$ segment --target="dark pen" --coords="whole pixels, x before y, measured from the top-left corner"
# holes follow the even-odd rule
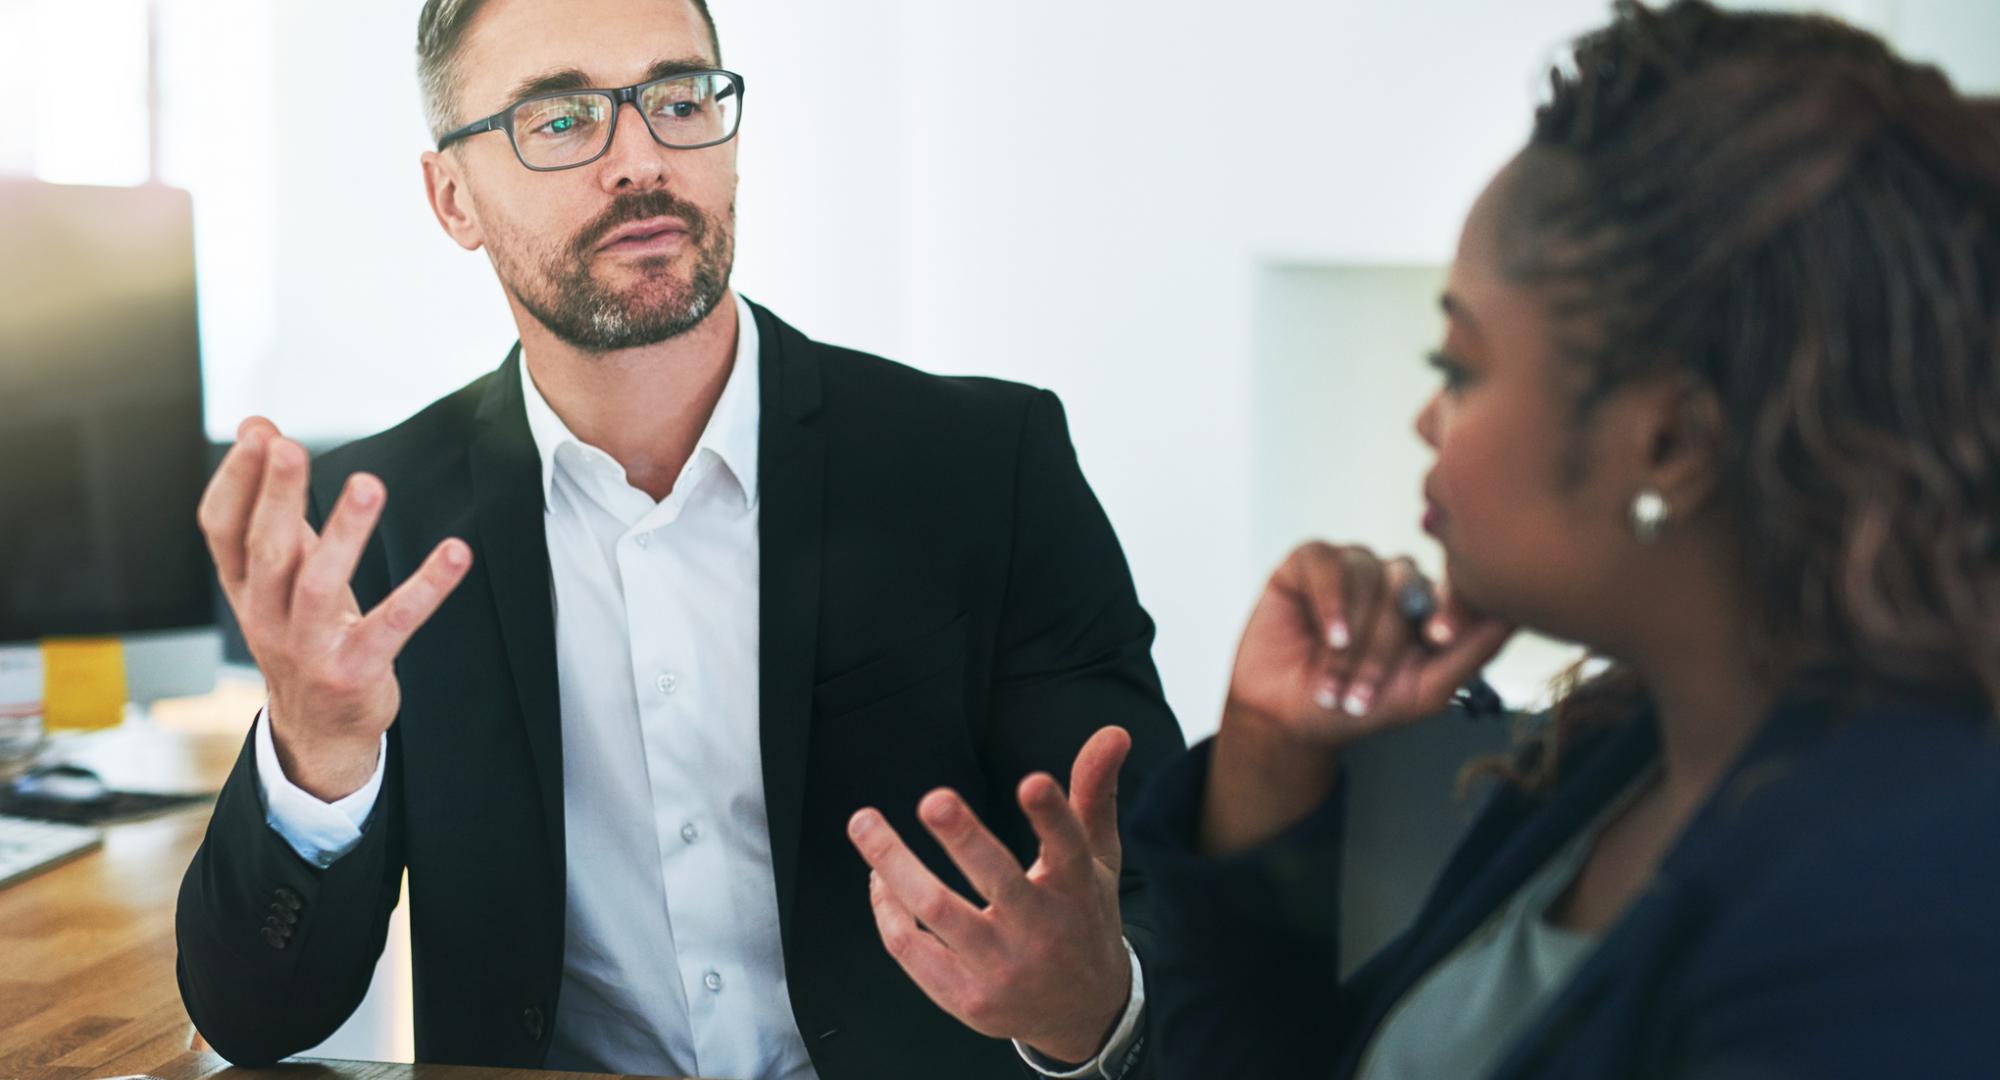
[[[1436,612],[1438,607],[1435,591],[1427,580],[1418,577],[1405,584],[1397,595],[1397,609],[1410,624],[1417,635],[1428,647],[1429,641],[1424,632],[1426,623]],[[1499,695],[1482,676],[1476,674],[1454,695],[1453,703],[1472,720],[1504,717],[1506,709]]]

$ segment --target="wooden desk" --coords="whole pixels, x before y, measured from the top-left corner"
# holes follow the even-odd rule
[[[0,890],[0,949],[5,975],[0,977],[0,1076],[88,1077],[147,1072],[185,1061],[184,1068],[199,1068],[204,1057],[191,1053],[192,1028],[181,1005],[174,970],[173,914],[180,880],[200,840],[209,815],[207,807],[199,806],[145,821],[110,827],[100,850]],[[219,786],[240,744],[240,736],[214,735],[181,738],[182,755],[162,761],[165,787],[198,790]],[[187,1070],[173,1075],[207,1075]]]
[[[192,1049],[195,1033],[181,1002],[175,975],[174,911],[181,879],[202,837],[210,812],[205,804],[146,821],[107,828],[102,849],[0,890],[0,1077],[75,1080],[144,1073],[165,1080],[202,1080],[209,1077],[351,1078],[357,1080],[488,1080],[569,1076],[604,1080],[602,1075],[307,1060],[265,1070],[235,1070],[213,1052]],[[167,790],[216,790],[243,743],[241,729],[234,733],[172,734],[146,744],[150,771]]]

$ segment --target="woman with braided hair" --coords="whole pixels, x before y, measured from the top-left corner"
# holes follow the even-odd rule
[[[1425,586],[1411,564],[1355,547],[1303,546],[1273,575],[1244,632],[1219,733],[1156,782],[1134,825],[1134,853],[1154,876],[1160,949],[1148,979],[1158,1057],[1169,1077],[1507,1078],[2000,1077],[2000,340],[2000,131],[1935,70],[1899,59],[1877,39],[1830,19],[1624,2],[1557,73],[1528,143],[1476,201],[1447,281],[1440,387],[1415,424],[1437,456],[1424,486],[1448,581],[1428,619],[1399,612],[1398,598]],[[1483,767],[1501,782],[1405,932],[1345,981],[1337,953],[1345,749],[1379,731],[1434,716],[1519,625],[1582,643],[1612,663],[1566,696],[1514,755]]]

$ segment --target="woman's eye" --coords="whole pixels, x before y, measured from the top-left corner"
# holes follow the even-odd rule
[[[1457,392],[1463,389],[1471,380],[1470,372],[1461,364],[1442,353],[1434,351],[1427,356],[1427,362],[1440,376],[1447,392]]]

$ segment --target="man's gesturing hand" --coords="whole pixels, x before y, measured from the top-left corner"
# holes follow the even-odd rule
[[[467,544],[454,538],[441,542],[417,571],[364,617],[349,584],[387,496],[381,481],[364,473],[352,475],[318,536],[305,518],[309,465],[307,453],[266,419],[248,418],[201,499],[198,520],[218,570],[221,586],[269,688],[271,733],[286,775],[295,785],[328,802],[359,789],[374,771],[380,736],[395,718],[401,699],[392,664],[409,638],[462,579],[472,561]]]
[[[850,819],[849,836],[871,867],[871,903],[885,946],[920,988],[938,1005],[981,1034],[1018,1040],[1046,1056],[1075,1063],[1095,1057],[1126,1006],[1131,988],[1119,909],[1120,842],[1117,830],[1115,793],[1118,771],[1131,745],[1129,734],[1114,726],[1098,731],[1077,754],[1067,800],[1055,779],[1044,772],[1029,776],[1018,786],[1018,798],[1041,843],[1040,857],[1025,873],[1011,852],[980,823],[960,795],[948,790],[932,791],[918,805],[920,819],[986,902],[985,908],[974,907],[927,870],[877,811],[865,808]]]

